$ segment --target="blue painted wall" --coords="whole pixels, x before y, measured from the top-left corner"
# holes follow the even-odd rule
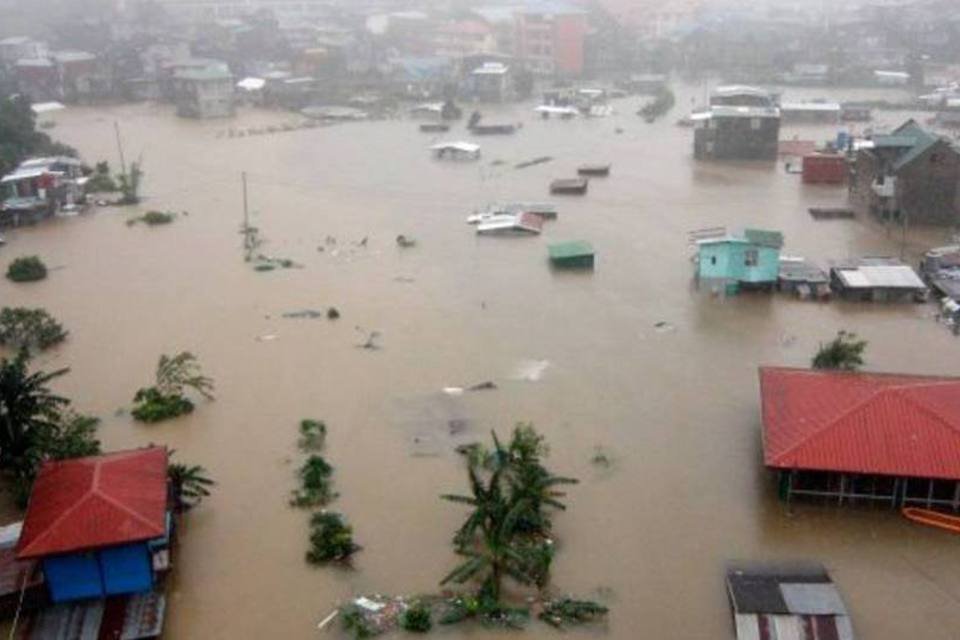
[[[59,602],[87,598],[100,598],[105,596],[139,592],[149,590],[153,584],[153,572],[147,542],[107,548],[92,552],[55,556],[43,559],[43,571],[53,602]]]
[[[698,273],[700,278],[711,279],[709,278],[730,280],[747,283],[761,283],[776,282],[778,277],[780,249],[753,244],[743,240],[731,239],[701,244],[698,249],[699,261]],[[752,256],[751,251],[756,255],[756,266],[748,265],[748,258]]]

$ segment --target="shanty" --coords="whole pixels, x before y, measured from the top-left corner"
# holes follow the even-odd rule
[[[737,640],[803,639],[808,640],[853,640],[854,634],[847,610],[839,593],[825,569],[817,563],[784,563],[780,564],[733,564],[728,567],[726,579],[728,594],[733,611]]]
[[[893,258],[883,257],[871,257],[840,263],[832,266],[830,272],[832,288],[842,297],[849,300],[883,302],[915,301],[921,302],[927,299],[928,289],[922,280],[912,268]]]
[[[764,465],[779,476],[779,496],[786,501],[799,497],[842,503],[881,503],[894,507],[913,506],[954,510],[960,509],[960,378],[899,374],[847,372],[762,366],[759,371],[762,412]]]

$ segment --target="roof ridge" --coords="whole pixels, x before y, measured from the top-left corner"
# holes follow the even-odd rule
[[[896,392],[898,396],[915,407],[919,410],[931,416],[938,422],[954,433],[960,435],[960,425],[955,425],[947,418],[942,415],[931,407],[919,401],[915,398],[903,392],[911,388],[920,387],[935,386],[937,385],[904,385],[889,389],[890,392]]]
[[[54,529],[58,526],[60,522],[75,511],[82,505],[89,500],[93,493],[88,491],[78,500],[72,505],[66,509],[37,536],[33,538],[27,548],[20,551],[19,555],[25,552],[29,552],[29,548],[36,546],[38,542],[49,536]]]
[[[98,486],[91,492],[91,496],[95,495],[122,511],[128,514],[139,521],[150,529],[154,529],[154,524],[152,523],[141,514],[131,509],[115,498],[104,493],[99,490]]]

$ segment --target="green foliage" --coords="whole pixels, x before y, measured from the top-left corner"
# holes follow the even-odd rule
[[[856,333],[840,330],[835,338],[826,344],[821,344],[819,349],[812,361],[812,368],[817,369],[823,369],[849,371],[857,371],[864,363],[863,354],[868,343],[866,340],[858,340]]]
[[[76,156],[76,151],[70,147],[52,141],[47,134],[36,130],[36,117],[30,107],[29,97],[19,94],[6,98],[0,98],[0,175],[8,173],[15,169],[18,164],[29,157],[38,155],[47,156],[61,155]]]
[[[675,96],[670,89],[664,87],[656,96],[653,101],[641,108],[639,114],[644,117],[647,122],[652,122],[672,109],[675,103]]]
[[[173,356],[161,355],[156,372],[156,387],[165,395],[180,395],[187,389],[192,389],[208,400],[212,400],[213,380],[202,374],[196,357],[188,351],[183,351]]]
[[[88,176],[88,180],[85,186],[85,192],[90,193],[117,192],[119,188],[113,178],[111,177],[109,165],[106,161],[98,162],[92,174]]]
[[[117,180],[118,189],[122,193],[118,204],[125,205],[132,205],[140,203],[139,191],[140,183],[144,174],[139,161],[135,161],[131,163],[129,171],[118,175]]]
[[[164,394],[156,387],[139,388],[134,397],[135,405],[130,414],[138,421],[149,423],[154,423],[178,417],[192,412],[194,408],[193,402],[180,394]]]
[[[311,419],[302,419],[299,426],[300,438],[298,442],[298,447],[303,451],[316,451],[320,450],[324,447],[327,430],[325,422]]]
[[[507,607],[502,605],[488,593],[482,590],[478,595],[458,595],[446,600],[439,621],[443,625],[450,625],[477,618],[484,626],[496,626],[514,629],[522,629],[529,619],[529,610],[525,608]]]
[[[401,628],[407,631],[418,633],[428,633],[432,628],[432,617],[430,608],[422,603],[418,602],[413,604],[401,615],[400,622]]]
[[[9,347],[35,349],[44,350],[66,339],[67,333],[64,329],[45,309],[39,308],[32,309],[20,307],[4,307],[0,312],[0,345]]]
[[[311,455],[297,473],[301,482],[301,487],[293,492],[290,502],[291,506],[306,508],[324,506],[337,496],[332,489],[332,479],[333,467],[328,464],[321,455]]]
[[[41,432],[56,430],[63,411],[69,404],[68,400],[52,393],[47,386],[49,382],[67,373],[69,369],[62,369],[50,373],[40,372],[30,373],[28,369],[29,353],[22,348],[13,359],[3,358],[0,362],[0,466],[7,470],[14,470],[25,464],[30,467],[31,462],[26,459],[28,452],[38,439]]]
[[[168,224],[174,221],[177,214],[174,212],[168,212],[151,210],[140,216],[132,218],[127,221],[127,226],[132,226],[140,222],[142,222],[149,226],[156,226]]]
[[[575,599],[567,597],[545,602],[543,610],[538,617],[545,622],[557,628],[561,628],[565,626],[576,625],[595,621],[607,615],[608,608],[595,602]]]
[[[171,462],[168,466],[168,476],[172,489],[175,507],[178,512],[183,512],[194,508],[206,497],[210,496],[210,488],[217,483],[208,476],[206,469],[202,466]]]
[[[361,640],[373,637],[380,632],[371,626],[358,606],[351,604],[341,608],[341,616],[343,623],[343,628],[357,640]]]
[[[322,564],[333,561],[340,561],[348,559],[351,555],[361,548],[353,542],[352,529],[340,514],[331,512],[317,512],[310,519],[310,548],[306,554],[306,561],[311,564]]]
[[[38,256],[27,256],[15,259],[10,264],[6,276],[10,280],[16,282],[29,282],[41,280],[47,277],[47,269],[45,265]]]
[[[574,483],[574,479],[555,476],[545,469],[541,459],[548,453],[545,441],[530,425],[518,424],[509,443],[505,448],[493,432],[493,450],[486,450],[479,444],[459,449],[467,458],[471,495],[443,495],[444,499],[469,506],[473,509],[454,537],[455,551],[466,559],[442,580],[441,584],[480,581],[482,593],[492,601],[499,603],[502,578],[508,577],[521,584],[543,587],[547,584],[554,553],[549,535],[551,523],[548,511],[565,508],[559,500],[564,494],[557,490],[558,485]]]

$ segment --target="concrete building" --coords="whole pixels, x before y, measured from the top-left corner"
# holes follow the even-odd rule
[[[235,115],[234,88],[234,78],[224,65],[201,68],[188,68],[176,72],[173,77],[173,82],[178,115],[183,117],[204,118],[229,117]]]
[[[18,60],[25,59],[44,59],[47,55],[47,47],[45,43],[23,36],[16,36],[0,40],[0,62],[8,66],[14,65]]]
[[[566,5],[552,3],[531,4],[518,10],[515,15],[516,38],[515,43],[515,55],[523,61],[529,70],[536,74],[575,77],[580,76],[584,69],[584,44],[587,32],[587,15],[583,10]]]
[[[851,185],[851,198],[857,206],[886,220],[900,220],[907,218],[910,224],[956,224],[960,211],[960,151],[949,140],[926,131],[910,119],[889,135],[876,136],[857,150]]]
[[[467,92],[478,100],[488,102],[503,102],[511,99],[514,95],[513,76],[509,65],[499,62],[487,62],[471,70],[466,81],[467,87]]]
[[[492,27],[483,20],[459,20],[442,24],[434,31],[435,55],[456,58],[461,58],[474,55],[493,53],[496,51],[497,43]]]

